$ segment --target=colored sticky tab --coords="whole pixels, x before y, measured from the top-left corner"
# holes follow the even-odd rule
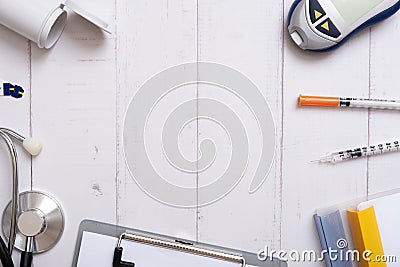
[[[343,224],[342,218],[339,210],[325,215],[320,215],[314,214],[314,220],[320,241],[321,247],[323,251],[337,251],[341,255],[348,255],[348,243]],[[335,260],[333,257],[329,257],[329,255],[325,255],[324,259],[326,267],[353,267],[352,262],[344,257],[343,258],[337,257]]]
[[[400,217],[397,211],[400,204],[400,192],[395,194],[381,197],[375,199],[371,199],[365,202],[359,204],[357,208],[359,210],[363,210],[373,206],[374,208],[378,225],[381,239],[384,250],[386,256],[393,256],[397,258],[395,259],[393,258],[387,262],[387,267],[399,267],[400,253],[399,245],[400,235],[399,227],[400,225]]]
[[[388,265],[384,262],[374,260],[380,256],[385,255],[384,252],[377,221],[374,207],[372,206],[364,210],[358,211],[347,211],[348,218],[351,232],[355,248],[359,251],[360,255],[360,260],[359,267],[385,267]],[[366,251],[371,252],[366,255],[365,253]],[[363,253],[366,257],[363,257]]]

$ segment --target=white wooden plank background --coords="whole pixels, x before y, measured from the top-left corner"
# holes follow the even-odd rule
[[[48,192],[61,202],[67,219],[64,236],[54,249],[35,258],[35,266],[70,266],[79,222],[87,218],[256,252],[267,245],[270,249],[299,250],[320,249],[312,219],[314,209],[400,186],[396,170],[399,154],[358,160],[334,166],[325,166],[310,162],[329,152],[371,143],[398,139],[397,112],[354,110],[349,111],[313,108],[296,108],[298,93],[400,99],[400,92],[396,81],[399,58],[398,52],[400,29],[398,15],[358,35],[338,50],[323,54],[304,53],[293,45],[286,32],[286,16],[292,1],[211,1],[157,0],[151,1],[107,0],[97,1],[81,0],[80,4],[112,24],[113,35],[106,35],[76,15],[70,15],[68,25],[62,37],[52,50],[41,50],[34,44],[1,26],[0,33],[0,76],[19,83],[27,89],[23,99],[18,101],[0,96],[0,125],[39,137],[44,141],[45,147],[41,156],[32,159],[20,152],[21,192],[31,188]],[[125,112],[132,97],[148,78],[170,66],[194,61],[211,61],[231,66],[248,76],[258,87],[270,105],[276,123],[277,149],[274,164],[267,180],[259,191],[251,195],[246,192],[248,184],[242,183],[225,198],[209,206],[191,209],[173,208],[157,202],[141,191],[128,172],[123,155],[122,132]],[[198,134],[206,135],[214,130],[209,124],[199,122],[198,126],[186,130],[183,149],[188,156],[196,158]],[[0,161],[2,191],[0,195],[0,207],[6,206],[11,196],[9,160]],[[193,86],[171,100],[179,104],[182,98],[215,97],[208,87]],[[320,263],[294,263],[289,266],[324,266]],[[193,182],[200,182],[204,176],[194,174],[188,178]],[[228,143],[221,143],[220,148],[229,150]],[[1,144],[0,151],[5,155],[5,147]],[[174,179],[188,179],[182,174]],[[166,168],[165,173],[176,174]]]

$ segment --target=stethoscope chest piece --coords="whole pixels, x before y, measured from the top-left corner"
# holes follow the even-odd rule
[[[16,248],[22,251],[26,249],[28,240],[33,243],[29,245],[32,253],[39,253],[44,252],[52,248],[60,239],[64,229],[64,216],[61,208],[58,202],[53,198],[48,195],[41,192],[31,191],[20,193],[19,198],[19,213],[17,219],[17,226],[15,244]],[[6,238],[9,238],[11,223],[11,201],[7,206],[4,212],[2,221],[3,225],[3,232]]]

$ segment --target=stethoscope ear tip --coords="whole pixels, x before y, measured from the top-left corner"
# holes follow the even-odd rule
[[[33,156],[39,155],[41,151],[43,146],[41,142],[39,140],[29,137],[27,138],[25,138],[23,142],[23,146],[26,151]]]

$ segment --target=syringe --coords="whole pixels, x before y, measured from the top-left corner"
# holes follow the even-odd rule
[[[362,157],[377,155],[391,152],[400,151],[400,141],[393,141],[395,142],[382,143],[377,145],[373,145],[337,152],[331,153],[325,156],[318,161],[324,163],[334,163],[347,160],[354,159]]]
[[[349,108],[347,107],[354,108],[352,107],[359,108],[366,108],[383,109],[387,109],[400,110],[400,100],[372,99],[361,98],[341,97],[319,96],[313,96],[299,95],[299,99],[298,106],[315,106],[332,107],[336,107],[343,108],[341,107]]]

